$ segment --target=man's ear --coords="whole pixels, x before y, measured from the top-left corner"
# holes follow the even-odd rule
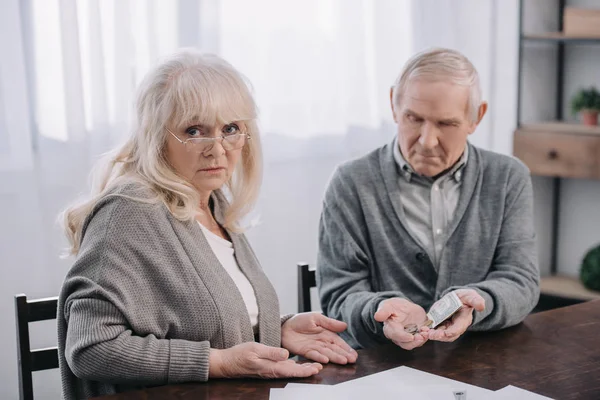
[[[484,101],[483,101],[479,107],[478,112],[477,121],[472,123],[472,128],[470,133],[468,134],[472,134],[482,120],[486,113],[488,108],[488,103]]]
[[[397,124],[398,121],[397,120],[396,112],[394,104],[394,89],[393,85],[390,89],[390,106],[392,111],[392,115],[394,120]]]
[[[487,111],[488,107],[488,103],[484,101],[483,101],[480,106],[478,112],[478,117],[477,124],[479,124],[483,118]]]

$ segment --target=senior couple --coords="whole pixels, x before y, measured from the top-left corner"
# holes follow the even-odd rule
[[[261,175],[261,148],[255,103],[245,81],[231,65],[219,58],[187,50],[176,53],[151,70],[138,88],[135,125],[127,142],[110,154],[95,172],[99,183],[88,197],[70,206],[63,214],[64,226],[75,259],[60,292],[58,318],[59,354],[64,398],[78,399],[165,384],[242,377],[281,378],[317,375],[325,363],[355,363],[358,349],[392,341],[408,351],[431,341],[453,341],[469,330],[496,330],[519,323],[535,307],[540,289],[532,217],[532,186],[527,168],[516,159],[477,148],[467,141],[486,113],[477,71],[464,55],[449,49],[432,49],[413,56],[390,89],[390,106],[398,130],[387,145],[336,168],[325,195],[319,229],[317,279],[323,313],[305,313],[281,317],[277,296],[238,223],[256,201]],[[428,308],[449,292],[455,292],[463,306],[450,319],[432,329],[423,326]],[[288,356],[298,354],[313,362],[297,363]],[[405,328],[412,323],[421,327],[411,334]]]

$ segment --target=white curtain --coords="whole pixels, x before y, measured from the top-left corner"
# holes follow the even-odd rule
[[[0,53],[2,57],[0,76],[0,170],[33,168],[36,156],[52,155],[46,151],[68,148],[77,155],[77,163],[92,159],[128,134],[133,89],[149,67],[160,57],[180,47],[191,46],[219,54],[236,66],[252,83],[260,109],[260,122],[264,134],[267,157],[272,160],[285,160],[311,154],[335,154],[341,151],[359,152],[381,139],[381,134],[367,139],[358,131],[380,132],[389,128],[390,117],[387,91],[402,65],[413,51],[434,45],[458,48],[471,57],[481,73],[484,92],[489,100],[506,86],[496,87],[495,80],[505,70],[497,44],[500,35],[513,34],[515,24],[504,25],[507,9],[512,19],[516,0],[506,2],[469,0],[454,1],[366,0],[4,0],[0,5]],[[495,143],[494,118],[490,115],[479,129],[485,133],[472,137],[475,143],[487,148],[499,147],[506,153],[510,143]],[[497,104],[509,112],[512,104]]]
[[[276,159],[288,158],[290,153],[298,155],[298,140],[330,135],[346,135],[353,126],[376,131],[389,116],[387,91],[396,74],[412,50],[412,33],[410,21],[410,1],[334,0],[54,0],[5,0],[0,7],[3,31],[0,50],[3,56],[0,98],[4,116],[0,131],[0,151],[3,169],[33,167],[35,157],[57,149],[76,148],[79,163],[107,149],[127,134],[133,89],[156,59],[180,47],[194,46],[204,51],[218,53],[237,67],[252,83],[260,109],[260,123],[266,137],[272,134],[275,151],[266,152]],[[292,144],[281,150],[281,137],[287,137]],[[328,141],[319,141],[319,149]]]

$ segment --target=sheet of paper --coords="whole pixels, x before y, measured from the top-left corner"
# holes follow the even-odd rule
[[[511,385],[497,391],[494,400],[553,400],[553,399],[531,392]]]
[[[270,393],[269,400],[294,400],[317,399],[333,399],[331,392],[332,387],[334,386],[310,384],[289,384],[284,388],[271,388]]]
[[[496,392],[407,367],[400,367],[335,385],[319,385],[295,383],[288,384],[284,389],[271,389],[270,400],[303,400],[308,398],[330,400],[356,400],[375,397],[382,398],[416,398],[426,400],[455,400],[454,392],[459,391],[466,392],[468,400],[495,400]]]
[[[302,388],[310,386],[332,386],[330,385],[318,385],[307,383],[289,383],[284,387],[287,388]]]
[[[362,400],[371,398],[374,396],[384,399],[390,398],[399,399],[442,399],[454,400],[453,394],[446,389],[442,392],[447,396],[441,398],[438,394],[433,397],[423,396],[424,392],[413,387],[394,386],[380,387],[376,387],[367,383],[348,386],[342,386],[336,385],[332,386],[322,385],[299,385],[287,386],[281,389],[279,388],[270,390],[270,400],[304,400],[308,399],[315,400]]]
[[[453,391],[467,391],[467,400],[477,400],[481,399],[488,400],[494,398],[494,392],[490,390],[425,372],[404,366],[392,369],[335,385],[334,387],[353,387],[368,384],[377,393],[380,388],[397,387],[405,388],[408,390],[417,390],[422,394],[420,398],[439,398],[443,399],[445,397],[437,397],[440,391],[453,394],[449,399],[454,400]],[[426,393],[427,388],[432,388],[431,396]]]

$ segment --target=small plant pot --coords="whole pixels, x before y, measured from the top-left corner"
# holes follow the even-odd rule
[[[597,126],[598,124],[598,117],[599,111],[586,110],[581,112],[583,123],[584,125],[593,126]]]

